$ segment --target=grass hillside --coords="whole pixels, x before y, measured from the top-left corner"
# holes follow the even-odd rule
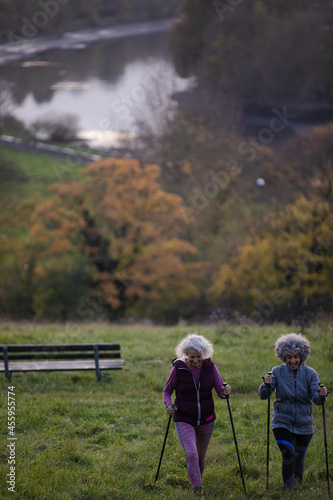
[[[6,476],[9,472],[7,440],[7,385],[15,386],[16,410],[16,498],[23,500],[135,500],[169,498],[182,500],[191,499],[184,455],[172,423],[158,481],[154,482],[167,424],[167,418],[162,399],[162,390],[170,370],[176,344],[187,333],[195,331],[208,337],[215,345],[214,359],[225,381],[229,382],[233,389],[230,402],[249,499],[314,499],[327,497],[322,410],[315,405],[313,412],[316,431],[307,453],[304,485],[293,495],[285,493],[282,485],[280,455],[271,432],[270,487],[266,491],[266,436],[267,402],[258,400],[257,389],[264,374],[279,362],[275,359],[273,345],[278,335],[294,330],[283,325],[249,328],[228,325],[187,327],[124,326],[105,324],[40,324],[7,322],[0,327],[1,343],[117,342],[121,343],[124,370],[115,372],[104,372],[102,382],[97,384],[94,372],[81,372],[13,374],[11,385],[1,375],[1,443],[0,499],[13,498],[13,493],[7,491]],[[215,398],[217,418],[207,457],[203,481],[206,499],[244,499],[242,485],[226,401]],[[332,326],[325,323],[312,326],[306,333],[311,342],[312,354],[308,364],[317,370],[322,381],[332,392],[333,378],[331,367],[333,356]],[[332,447],[333,435],[332,396],[325,405],[330,464],[333,459]]]
[[[30,230],[29,219],[36,203],[42,199],[49,198],[51,194],[48,188],[53,182],[60,181],[66,182],[70,180],[78,180],[82,178],[82,174],[80,170],[84,165],[77,162],[70,158],[59,158],[46,155],[28,152],[23,152],[5,148],[1,148],[0,155],[0,220],[1,224],[0,233],[0,240],[8,236],[17,235],[24,238]]]
[[[13,150],[11,149],[1,148],[1,157],[4,161],[8,162],[18,168],[26,177],[20,186],[24,197],[32,197],[39,190],[43,195],[47,195],[47,187],[54,182],[59,181],[77,180],[82,177],[79,170],[84,165],[71,158],[59,158],[48,155]]]

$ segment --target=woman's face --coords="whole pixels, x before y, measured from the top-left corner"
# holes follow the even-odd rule
[[[194,349],[190,349],[186,354],[187,354],[187,358],[186,363],[187,365],[190,369],[199,368],[201,367],[203,363],[203,359],[201,353],[198,351]]]
[[[297,353],[290,352],[286,357],[285,362],[288,367],[293,370],[295,370],[299,367],[301,360],[300,355]]]

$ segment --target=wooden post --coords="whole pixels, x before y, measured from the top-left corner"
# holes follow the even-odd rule
[[[102,381],[101,380],[101,374],[99,366],[99,356],[98,345],[96,344],[94,344],[94,353],[95,363],[95,367],[97,379],[98,382]]]
[[[5,369],[5,375],[9,382],[11,381],[11,374],[9,370],[8,357],[8,346],[3,346],[4,361]]]

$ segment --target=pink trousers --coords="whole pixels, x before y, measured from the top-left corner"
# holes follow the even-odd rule
[[[206,453],[214,427],[214,421],[213,421],[203,425],[196,426],[183,422],[176,422],[175,425],[179,440],[185,452],[187,463],[187,471],[191,486],[193,487],[198,486],[202,486],[202,476],[205,465],[205,457]]]

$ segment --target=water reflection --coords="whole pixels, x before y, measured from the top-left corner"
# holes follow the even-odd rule
[[[1,68],[2,78],[15,83],[13,94],[15,106],[13,114],[28,125],[39,117],[54,113],[58,115],[69,113],[78,115],[80,128],[87,130],[99,128],[108,121],[114,131],[134,130],[132,108],[136,108],[136,113],[141,104],[144,114],[145,100],[144,93],[151,92],[156,89],[158,77],[163,79],[163,92],[170,92],[183,89],[189,85],[189,81],[176,77],[171,60],[168,43],[168,32],[163,32],[112,40],[104,40],[87,45],[80,49],[54,50],[43,54],[29,61],[17,62]]]

